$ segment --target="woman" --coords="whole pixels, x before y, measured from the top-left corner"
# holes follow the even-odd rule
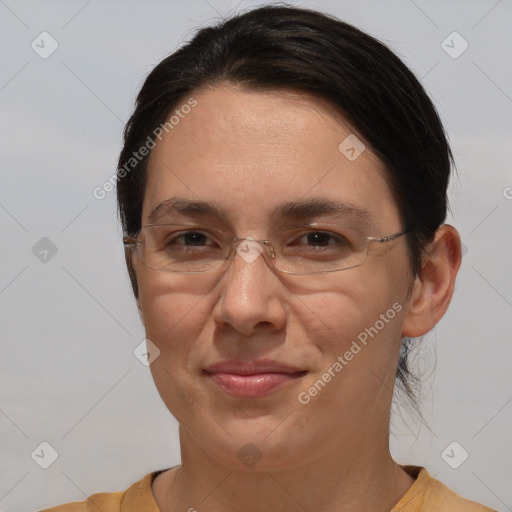
[[[138,95],[136,109],[128,123],[118,169],[118,199],[131,281],[146,333],[150,366],[159,394],[180,425],[182,466],[151,473],[124,492],[96,494],[83,503],[64,505],[50,510],[224,511],[487,511],[491,509],[460,497],[428,474],[426,468],[398,465],[389,453],[389,418],[395,381],[412,395],[407,364],[409,340],[427,334],[443,316],[450,302],[461,259],[460,238],[454,227],[444,224],[452,156],[438,114],[417,79],[389,49],[354,27],[314,11],[285,7],[262,7],[203,30],[151,72]]]

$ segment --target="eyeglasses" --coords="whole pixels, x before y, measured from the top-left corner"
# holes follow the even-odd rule
[[[165,272],[198,273],[227,270],[231,263],[231,257],[234,251],[248,263],[252,263],[262,253],[267,262],[279,272],[291,274],[311,274],[335,272],[360,266],[366,261],[370,242],[381,244],[397,239],[410,231],[399,232],[382,238],[368,237],[356,228],[329,223],[312,223],[305,225],[290,227],[273,232],[267,240],[256,240],[252,237],[239,238],[226,236],[222,231],[212,228],[205,228],[195,224],[152,224],[144,226],[135,237],[125,236],[123,244],[127,247],[134,246],[144,265],[152,269]]]

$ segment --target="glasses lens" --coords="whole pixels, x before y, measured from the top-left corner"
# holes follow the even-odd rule
[[[195,229],[185,225],[154,225],[143,228],[141,254],[144,262],[148,267],[159,270],[175,272],[205,272],[219,269],[226,261],[225,251],[220,243],[209,233],[199,228]]]
[[[338,271],[361,265],[365,260],[367,252],[367,239],[361,232],[354,228],[325,224],[314,227],[305,227],[299,230],[286,230],[279,232],[280,241],[275,243],[278,247],[274,265],[278,270],[291,273],[317,273]]]

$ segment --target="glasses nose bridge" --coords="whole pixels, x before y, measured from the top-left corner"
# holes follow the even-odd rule
[[[256,239],[251,236],[245,237],[235,237],[230,240],[230,267],[235,256],[241,257],[247,264],[252,264],[259,256],[263,254],[263,257],[267,264],[271,269],[274,269],[273,260],[275,256],[275,251],[273,245],[269,240],[261,239]],[[245,246],[242,244],[246,242]]]

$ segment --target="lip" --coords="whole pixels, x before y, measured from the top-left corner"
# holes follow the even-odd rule
[[[263,397],[280,388],[298,379],[307,373],[305,370],[274,361],[268,360],[259,360],[250,362],[228,361],[224,361],[216,363],[205,368],[202,372],[223,391],[230,396],[237,398],[252,398]]]

